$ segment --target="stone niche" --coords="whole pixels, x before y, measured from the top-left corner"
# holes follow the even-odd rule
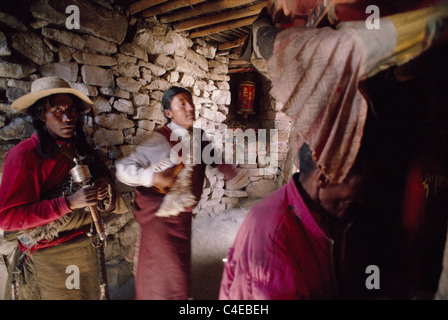
[[[213,168],[207,168],[203,195],[194,213],[198,215],[220,212],[237,207],[243,201],[251,198],[259,199],[283,183],[287,155],[290,120],[276,110],[276,104],[269,97],[269,81],[257,74],[257,114],[251,119],[256,124],[250,126],[236,116],[234,94],[236,77],[228,75],[229,51],[217,51],[217,44],[206,42],[200,39],[189,39],[184,33],[177,33],[153,19],[141,20],[129,17],[125,9],[115,4],[113,0],[38,0],[22,6],[20,10],[13,10],[14,6],[0,10],[0,176],[1,177],[5,155],[14,145],[31,136],[34,130],[30,118],[14,112],[11,108],[11,102],[30,91],[32,81],[43,76],[58,76],[69,82],[71,86],[83,92],[91,98],[95,104],[84,117],[85,127],[89,141],[99,152],[113,174],[115,161],[126,155],[151,132],[167,123],[162,111],[161,100],[164,91],[173,85],[185,87],[192,92],[196,109],[197,120],[195,126],[207,131],[211,136],[225,136],[227,129],[235,129],[235,123],[240,122],[239,128],[278,129],[278,166],[268,173],[258,157],[254,164],[243,163],[238,166],[249,171],[249,176],[225,181],[223,175]],[[112,298],[127,298],[122,295],[133,290],[133,264],[130,255],[139,226],[134,222],[131,207],[135,189],[116,182],[129,208],[128,212],[106,222],[107,240],[106,255],[109,286]],[[81,13],[80,29],[67,29],[65,8],[70,5],[78,5]],[[6,274],[4,262],[9,260],[13,246],[0,237],[0,252],[5,258],[0,261],[0,293]]]

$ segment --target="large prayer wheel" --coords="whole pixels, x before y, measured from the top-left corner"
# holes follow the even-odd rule
[[[255,92],[255,82],[249,81],[244,81],[239,84],[238,93],[238,101],[237,112],[238,114],[242,114],[247,117],[247,115],[251,114],[255,114],[254,110]]]

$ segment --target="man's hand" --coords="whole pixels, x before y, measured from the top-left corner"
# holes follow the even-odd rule
[[[74,210],[75,209],[84,208],[92,205],[96,205],[99,200],[103,200],[107,196],[108,192],[108,187],[107,182],[104,181],[104,183],[96,183],[98,185],[86,186],[77,191],[71,195],[66,197],[67,203],[70,209]]]
[[[173,166],[163,171],[154,173],[153,181],[156,186],[163,189],[166,188],[171,188],[175,180],[176,168],[178,166]]]
[[[104,200],[108,195],[109,191],[109,184],[106,180],[102,179],[99,179],[95,181],[94,186],[98,187],[97,188],[97,200],[99,201]]]

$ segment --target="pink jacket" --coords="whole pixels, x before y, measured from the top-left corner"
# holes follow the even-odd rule
[[[337,288],[334,274],[333,261],[333,240],[329,239],[313,218],[301,196],[292,177],[288,183],[260,202],[250,210],[239,230],[225,262],[219,297],[219,299],[250,300],[325,299],[337,298]]]

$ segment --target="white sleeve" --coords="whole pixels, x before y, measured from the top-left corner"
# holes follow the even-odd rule
[[[153,187],[153,182],[154,172],[150,166],[168,157],[170,152],[171,148],[167,140],[159,132],[154,132],[127,157],[116,162],[116,178],[121,182],[130,186],[136,186]]]

